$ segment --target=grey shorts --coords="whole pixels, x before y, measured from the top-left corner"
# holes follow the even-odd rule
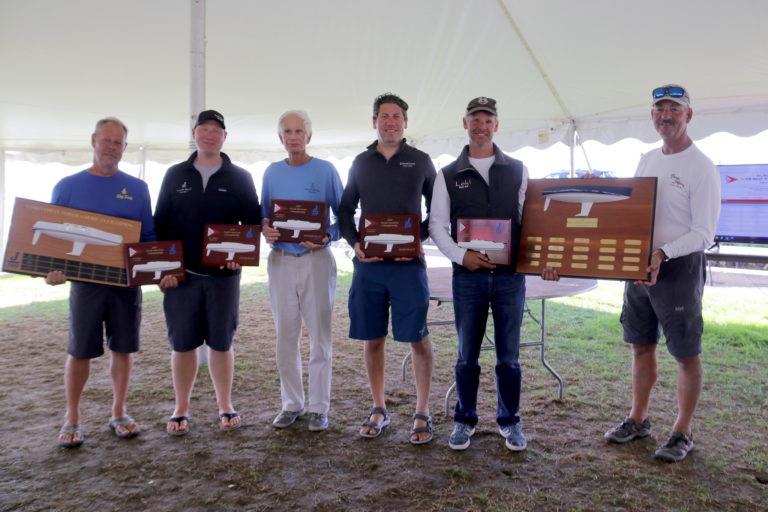
[[[633,344],[658,344],[661,331],[665,336],[669,352],[676,358],[692,357],[701,353],[701,342],[703,329],[702,300],[706,274],[706,261],[703,253],[697,252],[662,263],[656,284],[650,287],[636,285],[632,282],[626,282],[621,318],[624,334],[624,340]]]
[[[141,310],[142,296],[140,288],[123,288],[93,283],[73,281],[70,284],[70,325],[69,340],[67,352],[72,356],[79,359],[92,359],[103,355],[104,333],[106,332],[107,345],[110,351],[122,353],[133,353],[139,350],[139,333],[141,321]]]
[[[185,352],[193,350],[205,343],[212,349],[218,351],[228,351],[231,347],[238,324],[239,312],[240,273],[230,276],[205,276],[188,273],[185,281],[176,288],[166,290],[163,303],[170,345],[174,351]]]

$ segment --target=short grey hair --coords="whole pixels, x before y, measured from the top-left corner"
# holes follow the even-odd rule
[[[115,124],[121,127],[127,139],[128,129],[126,125],[119,119],[116,117],[110,116],[101,119],[97,121],[94,131],[94,135],[99,132],[100,129],[105,125],[111,123]]]
[[[285,118],[292,115],[298,117],[302,120],[306,134],[311,136],[312,132],[312,123],[308,115],[305,111],[301,110],[289,110],[281,115],[278,121],[278,134],[282,135],[283,126],[283,122]]]

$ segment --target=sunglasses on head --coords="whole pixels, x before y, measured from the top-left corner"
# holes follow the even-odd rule
[[[652,91],[652,98],[657,99],[664,97],[681,98],[686,96],[686,92],[683,87],[675,86],[669,86],[667,87],[661,87],[657,88]]]

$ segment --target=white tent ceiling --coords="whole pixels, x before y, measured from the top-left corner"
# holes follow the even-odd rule
[[[460,119],[468,99],[484,94],[499,100],[501,147],[509,151],[525,146],[543,147],[568,137],[568,130],[574,123],[581,137],[609,143],[631,136],[648,142],[656,138],[649,121],[649,90],[665,82],[680,82],[691,90],[695,114],[689,131],[697,139],[721,130],[745,136],[768,129],[768,3],[764,0],[647,0],[642,2],[609,0],[329,0],[323,1],[207,0],[206,105],[225,114],[229,135],[225,151],[239,154],[241,161],[275,158],[281,151],[276,135],[276,119],[287,108],[307,109],[314,122],[313,153],[341,157],[359,152],[374,136],[370,122],[372,98],[384,91],[396,91],[410,103],[408,136],[431,154],[455,153],[465,140]],[[132,147],[144,146],[149,158],[167,160],[187,151],[190,84],[190,0],[0,0],[0,148],[44,159],[70,159],[89,152],[88,141],[95,119],[114,114],[128,123]]]

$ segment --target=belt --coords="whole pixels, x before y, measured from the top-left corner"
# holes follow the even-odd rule
[[[301,253],[297,253],[289,251],[287,251],[283,249],[273,249],[273,251],[276,251],[283,256],[301,257],[309,254],[313,251],[309,250]]]

